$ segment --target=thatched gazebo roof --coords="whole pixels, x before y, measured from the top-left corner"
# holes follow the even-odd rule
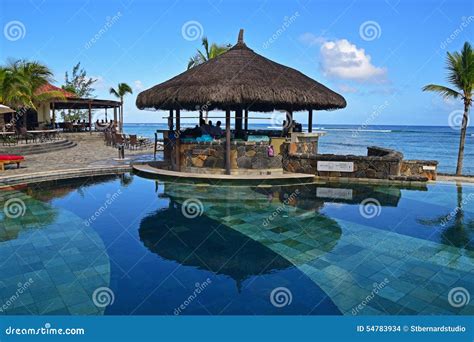
[[[346,107],[346,101],[342,96],[316,81],[296,70],[274,62],[256,53],[251,49],[247,47],[243,40],[243,29],[239,34],[238,42],[227,52],[198,66],[192,68],[163,83],[157,85],[140,93],[137,98],[136,104],[139,109],[186,110],[193,111],[205,105],[207,110],[245,110],[267,112],[275,110],[297,111],[306,110],[326,110],[342,108]]]

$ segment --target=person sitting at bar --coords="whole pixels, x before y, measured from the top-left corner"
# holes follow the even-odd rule
[[[223,130],[221,128],[221,121],[217,121],[216,126],[211,126],[211,130],[210,133],[212,137],[216,138],[220,138],[223,134]]]
[[[208,124],[206,124],[204,119],[202,119],[200,123],[201,136],[202,135],[209,135],[209,131],[210,127]],[[212,123],[211,120],[210,123]]]

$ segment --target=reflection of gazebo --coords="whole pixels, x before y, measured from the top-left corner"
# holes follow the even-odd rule
[[[187,71],[167,81],[142,92],[138,95],[136,103],[138,108],[143,109],[169,110],[169,129],[173,129],[175,118],[176,146],[173,153],[177,153],[175,170],[180,171],[181,152],[180,147],[180,110],[194,111],[199,108],[207,110],[225,110],[225,172],[230,175],[231,165],[231,132],[230,127],[231,111],[235,111],[235,136],[242,132],[248,130],[248,111],[262,112],[279,111],[287,111],[287,121],[292,121],[294,111],[308,111],[308,132],[312,133],[312,111],[343,108],[347,105],[344,98],[323,85],[296,70],[274,62],[256,53],[245,45],[243,38],[243,29],[239,34],[238,42],[227,52]],[[199,117],[202,118],[202,109]]]
[[[39,94],[47,92],[60,92],[63,96],[63,98],[53,99],[49,101],[42,103],[38,107],[38,120],[41,121],[55,123],[56,121],[56,110],[79,109],[84,110],[88,110],[88,127],[90,132],[92,125],[92,109],[104,109],[113,108],[114,112],[114,122],[117,123],[117,110],[120,106],[120,102],[111,100],[79,98],[74,94],[63,89],[50,84],[45,84],[37,90]],[[52,114],[50,115],[51,110]]]

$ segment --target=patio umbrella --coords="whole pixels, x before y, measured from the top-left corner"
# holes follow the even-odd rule
[[[11,113],[15,112],[16,111],[7,106],[0,104],[0,114]]]

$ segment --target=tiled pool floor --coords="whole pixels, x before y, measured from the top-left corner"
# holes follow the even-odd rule
[[[102,186],[76,187],[48,192],[0,191],[0,203],[4,209],[0,221],[0,302],[0,314],[117,314],[139,314],[140,310],[127,306],[127,300],[134,300],[151,312],[160,305],[167,306],[158,313],[173,314],[168,310],[182,301],[182,296],[174,293],[173,286],[181,284],[182,278],[191,279],[218,272],[213,264],[219,265],[232,264],[232,272],[243,275],[232,301],[245,297],[256,302],[250,309],[253,314],[276,313],[275,308],[268,309],[267,289],[284,284],[293,293],[294,309],[305,307],[304,315],[332,312],[331,305],[335,305],[341,313],[349,315],[429,315],[474,314],[474,300],[458,305],[447,299],[453,289],[462,288],[469,294],[474,290],[474,207],[470,201],[474,196],[474,187],[467,186],[461,191],[453,185],[433,186],[423,189],[400,189],[395,187],[345,186],[320,185],[258,188],[246,187],[216,187],[155,182],[134,177],[128,182],[114,180]],[[182,215],[189,199],[198,204],[199,215],[219,223],[210,230],[217,235],[222,234],[222,245],[205,244],[207,237],[189,238],[197,223],[193,218],[172,216]],[[250,265],[239,265],[230,251],[257,251],[257,244],[275,255],[261,252],[271,260],[267,267],[253,266],[263,276],[246,274]],[[224,283],[216,283],[215,288],[199,301],[204,313],[219,312],[228,305],[221,294],[229,291]],[[168,221],[159,223],[168,229],[164,234],[172,234],[186,246],[182,251],[173,250],[174,246],[155,247],[163,238],[150,236],[157,229],[150,220],[159,220],[164,217]],[[182,255],[172,263],[162,252],[168,249],[174,253],[224,247],[227,243],[227,254],[216,250],[205,250],[206,256],[193,253],[193,258],[206,267],[181,267],[190,256]],[[117,188],[125,193],[105,211],[95,224],[84,224],[86,220]],[[93,294],[97,289],[110,287],[114,291],[118,304],[107,309],[93,301]],[[376,202],[378,212],[361,215],[361,203],[368,198]],[[17,216],[15,211],[6,212],[7,203],[23,205],[24,214]],[[136,299],[132,298],[142,282],[149,292]],[[236,246],[233,234],[224,234],[224,229],[230,229],[248,240],[238,238],[240,245]],[[459,214],[441,224],[439,219],[454,211]],[[264,287],[249,288],[252,282],[256,284],[266,282]],[[304,294],[295,282],[305,286],[309,292]],[[240,312],[245,305],[245,298],[235,312]],[[298,271],[286,270],[286,262]],[[173,284],[164,282],[170,277],[176,280]],[[153,215],[169,211],[169,216]],[[189,313],[202,311],[189,307]],[[463,210],[455,210],[461,201]],[[248,250],[250,240],[256,245]],[[112,246],[119,238],[120,246]],[[220,264],[224,255],[229,259]],[[293,280],[284,279],[290,273]],[[315,284],[314,290],[307,282]],[[319,303],[325,300],[324,308]]]

